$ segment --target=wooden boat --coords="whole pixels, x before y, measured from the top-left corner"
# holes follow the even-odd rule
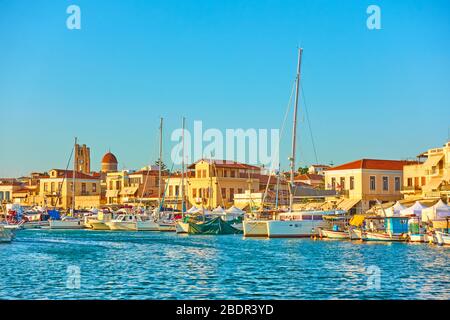
[[[407,240],[407,235],[406,233],[398,234],[394,234],[387,232],[379,232],[365,231],[362,240],[367,241],[403,241],[403,242]]]
[[[350,236],[349,232],[345,231],[339,231],[329,230],[321,228],[319,228],[318,233],[319,231],[319,235],[321,238],[340,239],[350,239]]]

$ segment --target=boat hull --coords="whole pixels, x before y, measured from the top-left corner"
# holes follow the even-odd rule
[[[425,242],[425,234],[410,234],[409,237],[409,242],[413,242],[420,243]]]
[[[179,233],[188,233],[189,231],[189,223],[184,222],[180,221],[177,221],[176,224],[176,232]]]
[[[256,221],[248,220],[243,222],[243,227],[244,237],[268,237],[268,234],[267,221]]]
[[[159,231],[159,224],[153,221],[139,221],[136,223],[137,229],[137,231]]]
[[[366,231],[363,235],[362,240],[367,241],[394,241],[403,242],[407,240],[407,237],[403,234],[390,234],[386,233],[370,232]]]
[[[167,223],[159,222],[161,223],[157,223],[158,227],[157,231],[166,232],[176,232],[176,224],[174,223]]]
[[[436,243],[439,245],[450,245],[450,234],[439,231],[435,231],[435,233]]]
[[[83,229],[84,227],[84,223],[81,223],[83,222],[77,220],[73,221],[61,220],[51,220],[49,223],[50,230],[51,229]]]
[[[289,220],[285,221],[281,220],[271,220],[267,222],[267,229],[269,238],[304,238],[313,236],[318,234],[318,228],[324,227],[325,223],[323,221],[307,220]]]
[[[9,229],[1,227],[0,228],[0,243],[10,243],[12,240],[14,236],[13,232]]]
[[[344,240],[346,239],[350,239],[350,235],[348,231],[335,231],[331,230],[319,229],[319,233],[320,237],[328,238],[333,239],[340,239]]]
[[[89,221],[90,228],[93,230],[110,230],[109,226],[105,223],[107,222],[99,221],[91,221],[93,220]]]
[[[137,231],[136,223],[135,222],[125,221],[111,221],[106,223],[110,230],[117,231]]]

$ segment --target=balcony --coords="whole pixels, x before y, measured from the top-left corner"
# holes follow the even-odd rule
[[[401,192],[404,193],[414,193],[419,192],[423,189],[419,186],[404,186],[401,188]]]

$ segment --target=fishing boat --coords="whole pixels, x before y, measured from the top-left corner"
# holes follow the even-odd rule
[[[405,242],[408,238],[408,218],[404,217],[393,217],[373,217],[367,220],[366,228],[363,232],[362,240],[367,241],[398,241]],[[382,227],[374,227],[374,221],[378,222],[378,226],[383,221]]]
[[[216,235],[237,234],[242,234],[242,231],[233,227],[231,224],[225,221],[219,217],[217,217],[205,222],[188,222],[189,224],[188,233],[198,235]]]
[[[6,228],[2,225],[0,225],[0,243],[9,243],[12,241],[13,237],[13,231],[10,229]]]
[[[321,238],[337,239],[342,240],[351,239],[351,233],[348,229],[348,225],[349,217],[344,215],[330,215],[328,216],[324,216],[324,220],[330,224],[323,228],[318,228],[319,236]]]

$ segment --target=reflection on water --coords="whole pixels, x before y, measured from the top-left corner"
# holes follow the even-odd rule
[[[450,299],[450,249],[427,245],[414,245],[399,243],[369,243],[337,241],[315,241],[308,239],[244,239],[240,236],[195,236],[177,235],[173,233],[101,232],[87,230],[69,231],[41,230],[26,230],[18,233],[15,243],[0,246],[0,299],[7,299],[430,299]],[[67,289],[67,268],[71,266],[77,266],[81,269],[80,289]],[[380,289],[368,289],[368,279],[367,268],[374,266],[380,270]]]

